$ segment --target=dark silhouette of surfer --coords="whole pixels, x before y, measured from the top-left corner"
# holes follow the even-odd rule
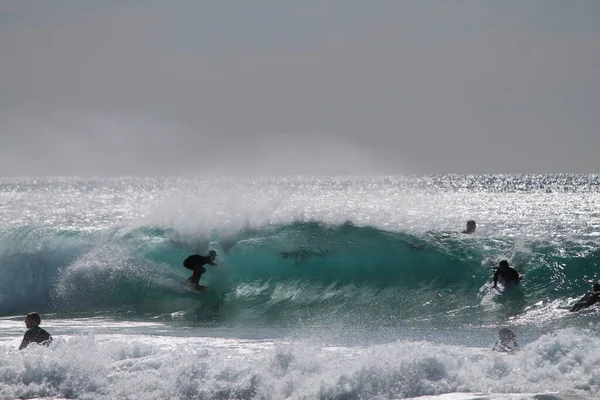
[[[35,343],[44,345],[48,346],[52,340],[51,335],[45,330],[39,326],[41,323],[41,319],[40,315],[36,312],[32,312],[26,315],[25,321],[24,321],[28,329],[25,334],[19,347],[19,351],[25,348],[31,343]]]
[[[502,283],[505,287],[509,287],[518,285],[520,281],[520,277],[518,272],[513,268],[510,267],[507,260],[500,261],[493,278],[493,288],[497,288],[497,284],[500,278]]]
[[[183,263],[184,267],[193,271],[193,274],[186,280],[194,285],[196,289],[205,289],[205,287],[199,284],[200,278],[206,271],[205,265],[217,266],[219,264],[213,263],[217,255],[216,250],[211,250],[205,255],[197,255],[199,254],[192,255],[186,258]]]
[[[592,288],[592,290],[587,292],[583,297],[574,304],[570,310],[572,312],[576,312],[580,310],[591,306],[600,301],[600,283],[595,283]]]

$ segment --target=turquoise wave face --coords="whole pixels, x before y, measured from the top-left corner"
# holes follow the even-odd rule
[[[1,232],[0,265],[4,278],[0,283],[0,315],[22,314],[34,310],[62,315],[87,314],[121,314],[170,318],[176,315],[195,320],[264,325],[291,326],[301,325],[386,326],[423,323],[443,326],[496,323],[501,318],[523,323],[566,323],[568,302],[581,295],[599,278],[600,246],[595,242],[541,241],[526,242],[504,238],[478,238],[450,232],[431,232],[419,236],[345,224],[332,227],[316,223],[298,223],[281,226],[246,230],[233,234],[203,238],[182,236],[177,231],[153,227],[145,227],[126,233],[115,230],[93,233],[26,228]],[[181,265],[187,255],[210,249],[219,251],[219,267],[209,267],[202,280],[216,290],[208,294],[189,293],[179,285],[191,273]],[[516,295],[500,298],[489,290],[494,265],[501,259],[508,259],[525,277]]]

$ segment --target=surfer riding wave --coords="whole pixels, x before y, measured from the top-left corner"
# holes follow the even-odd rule
[[[506,287],[512,287],[517,286],[520,282],[520,277],[518,272],[514,268],[510,267],[507,260],[500,261],[493,278],[493,284],[492,288],[497,289],[498,287],[498,281]]]
[[[214,261],[217,255],[216,250],[211,250],[205,255],[201,255],[197,254],[191,255],[182,262],[184,267],[193,271],[192,275],[186,280],[195,286],[196,290],[203,290],[207,287],[199,284],[200,278],[206,271],[205,265],[218,266]]]

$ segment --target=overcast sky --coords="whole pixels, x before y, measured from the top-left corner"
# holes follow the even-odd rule
[[[600,173],[600,0],[461,1],[443,0],[165,1],[49,1],[5,0],[0,3],[0,176],[62,175],[337,174],[488,173],[544,173],[551,172]]]

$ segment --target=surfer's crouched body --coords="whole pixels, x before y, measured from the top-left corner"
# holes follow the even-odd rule
[[[570,310],[571,312],[575,312],[580,310],[591,306],[596,303],[600,301],[600,283],[595,283],[592,288],[592,290],[587,292],[581,299],[576,302]]]
[[[48,332],[38,326],[41,322],[41,318],[37,312],[32,312],[27,315],[25,319],[25,324],[28,329],[24,335],[23,339],[19,347],[19,351],[25,348],[31,343],[35,343],[44,345],[48,346],[52,340],[51,336]]]
[[[519,284],[520,280],[519,273],[513,268],[511,268],[506,260],[502,260],[499,264],[494,275],[493,282],[493,288],[497,288],[497,284],[500,277],[503,280],[505,285],[511,286],[515,286]]]
[[[183,266],[188,269],[193,270],[193,274],[187,280],[194,285],[198,286],[202,274],[206,272],[206,269],[202,266],[206,264],[213,266],[218,265],[214,261],[217,255],[216,251],[211,250],[205,255],[192,255],[186,258],[183,263]]]
[[[512,353],[518,350],[519,348],[516,338],[516,334],[512,330],[508,328],[500,328],[499,333],[500,341],[496,342],[493,348],[494,351],[504,352],[508,353]]]

